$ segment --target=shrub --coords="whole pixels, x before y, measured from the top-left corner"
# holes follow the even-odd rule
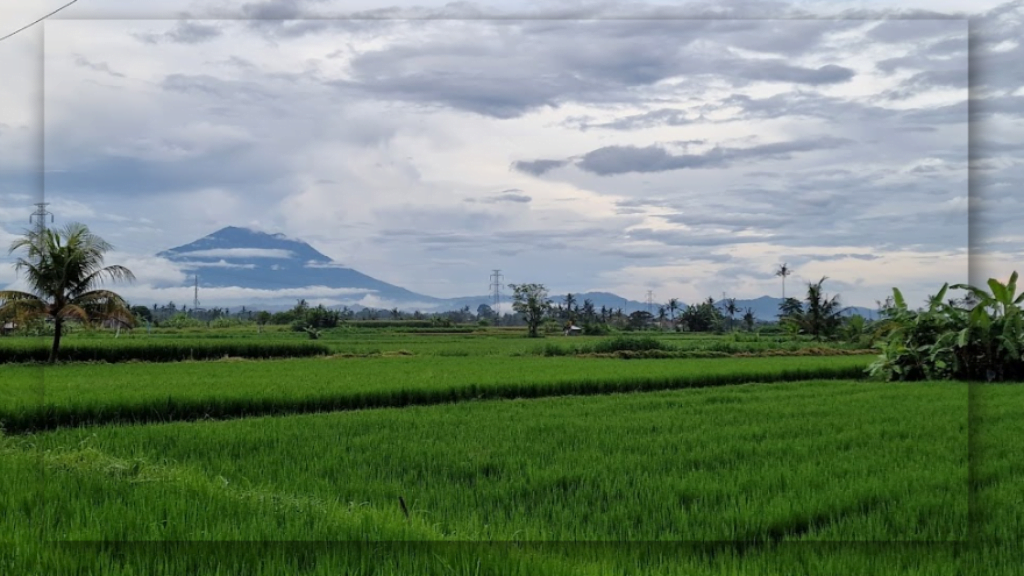
[[[970,285],[943,285],[938,294],[930,298],[928,308],[921,311],[910,310],[899,290],[894,287],[892,302],[883,312],[886,319],[879,334],[884,339],[881,356],[868,369],[871,374],[890,380],[907,381],[928,379],[993,380],[1024,381],[1024,314],[1020,306],[1024,299],[1024,294],[1016,295],[1017,272],[1013,272],[1008,283],[1003,284],[994,279],[988,281],[991,293]],[[949,288],[968,290],[968,297],[958,303],[954,300],[942,301]]]

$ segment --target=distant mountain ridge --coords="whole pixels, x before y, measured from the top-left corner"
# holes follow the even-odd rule
[[[493,307],[493,296],[487,295],[447,298],[438,298],[422,294],[379,280],[334,261],[302,240],[241,227],[228,226],[190,243],[163,251],[156,255],[176,263],[188,273],[198,275],[200,287],[237,287],[261,290],[301,289],[311,287],[326,287],[334,300],[351,302],[349,306],[353,308],[371,307],[398,308],[402,310],[441,311],[461,309],[468,306],[473,314],[482,303]],[[621,309],[626,313],[649,309],[647,303],[628,299],[609,292],[593,291],[572,294],[581,307],[586,299],[591,300],[596,308]],[[763,296],[755,299],[736,300],[740,317],[749,306],[760,321],[776,319],[781,298]],[[502,294],[500,307],[502,313],[511,311],[511,294]],[[853,306],[849,312],[870,317],[878,312]],[[565,294],[552,294],[548,297],[555,303],[564,303]],[[664,303],[654,303],[650,307],[654,315]],[[281,305],[263,306],[269,309],[285,307]]]

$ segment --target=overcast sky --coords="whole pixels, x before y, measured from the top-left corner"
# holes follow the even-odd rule
[[[554,292],[604,290],[640,300],[652,289],[656,300],[778,296],[782,286],[772,271],[784,261],[794,270],[786,293],[827,275],[826,292],[842,294],[845,304],[872,306],[898,286],[917,304],[943,283],[1006,277],[1021,262],[1024,214],[1024,89],[1023,2],[725,2],[713,12],[703,3],[423,3],[306,1],[222,2],[81,0],[65,12],[0,44],[0,243],[6,248],[43,192],[59,222],[83,221],[117,247],[114,259],[134,269],[140,282],[122,292],[141,301],[188,298],[167,287],[185,281],[183,273],[152,255],[234,224],[303,238],[327,256],[377,278],[430,296],[447,297],[487,293],[490,269],[502,268],[506,282],[541,282]],[[65,3],[0,0],[0,36]],[[968,279],[968,187],[971,183],[973,248]],[[10,266],[2,265],[0,287],[16,280]]]

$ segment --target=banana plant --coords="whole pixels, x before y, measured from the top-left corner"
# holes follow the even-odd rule
[[[1024,302],[1024,293],[1016,295],[1016,286],[1018,274],[1015,270],[1011,275],[1009,281],[1005,284],[1000,283],[996,278],[989,279],[987,283],[991,290],[991,294],[980,288],[967,284],[956,284],[952,288],[966,290],[973,294],[979,301],[978,307],[992,308],[997,318],[1005,316],[1015,309],[1019,311],[1020,304]]]

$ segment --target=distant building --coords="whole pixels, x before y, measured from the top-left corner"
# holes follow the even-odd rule
[[[18,323],[11,321],[9,321],[4,323],[0,329],[0,334],[5,336],[14,332],[18,327]]]
[[[574,325],[570,325],[565,328],[564,333],[565,336],[569,336],[580,335],[582,332],[582,328]]]

